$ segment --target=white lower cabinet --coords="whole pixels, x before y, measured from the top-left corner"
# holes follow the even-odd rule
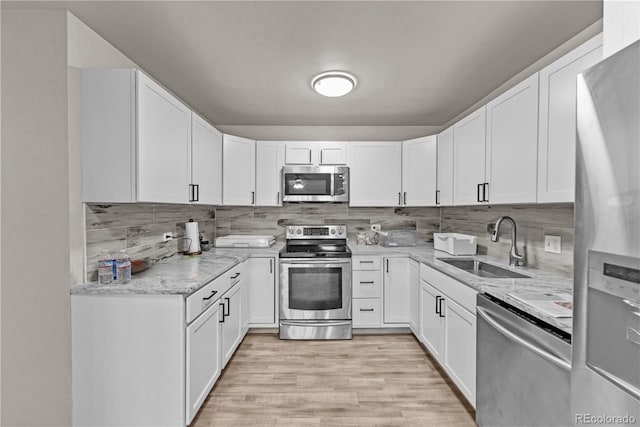
[[[353,300],[352,304],[353,316],[353,328],[373,328],[381,326],[382,321],[381,298],[358,298]]]
[[[219,358],[220,334],[218,323],[219,307],[215,304],[210,307],[195,321],[187,327],[186,334],[186,423],[190,424],[194,417],[221,373],[221,367]]]
[[[384,293],[383,297],[384,305],[384,324],[396,323],[405,324],[409,323],[409,258],[385,258],[383,270],[384,282]]]
[[[420,288],[419,267],[419,263],[413,260],[409,260],[408,284],[409,288],[409,324],[415,336],[418,336],[420,329]]]
[[[469,402],[475,407],[475,386],[476,330],[475,299],[478,293],[471,288],[421,263],[420,270],[420,328],[419,339],[444,369]]]
[[[242,332],[241,306],[242,292],[241,281],[226,292],[220,301],[220,328],[221,340],[220,355],[222,363],[222,367],[224,368],[232,356],[243,337]]]
[[[253,258],[249,259],[249,283],[247,295],[249,300],[248,304],[249,320],[250,327],[276,327],[278,322],[276,314],[276,303],[277,299],[276,286],[276,259],[272,257],[267,257],[263,258]]]

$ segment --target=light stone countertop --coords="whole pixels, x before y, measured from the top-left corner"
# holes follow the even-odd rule
[[[189,256],[178,254],[158,262],[146,271],[132,276],[131,282],[125,285],[89,283],[71,288],[71,295],[96,295],[100,294],[117,295],[138,295],[147,294],[182,295],[187,296],[195,292],[227,271],[250,257],[277,257],[280,250],[285,244],[277,243],[269,248],[244,248],[240,249],[224,248],[214,248],[199,255]]]
[[[425,264],[471,287],[481,293],[486,293],[519,309],[571,335],[572,329],[572,318],[558,318],[548,315],[533,307],[509,295],[536,292],[551,292],[569,294],[573,295],[573,279],[559,274],[537,269],[524,267],[512,268],[507,265],[507,253],[504,260],[483,255],[467,256],[453,256],[445,252],[435,250],[431,244],[400,248],[383,247],[378,245],[358,245],[353,242],[348,242],[354,256],[365,255],[408,257]],[[439,260],[441,258],[473,258],[493,264],[516,272],[531,276],[531,278],[507,278],[499,279],[479,277]]]

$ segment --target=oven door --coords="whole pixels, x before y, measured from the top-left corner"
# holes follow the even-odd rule
[[[287,259],[280,262],[280,319],[293,320],[346,320],[351,319],[351,300],[352,296],[351,281],[351,259],[320,260],[316,261],[306,259],[294,260]]]

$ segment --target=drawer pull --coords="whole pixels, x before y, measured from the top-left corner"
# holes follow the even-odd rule
[[[237,273],[229,278],[234,279],[235,279],[240,276],[241,273],[239,272]]]
[[[360,281],[360,284],[373,284],[376,282],[372,281]]]
[[[375,309],[371,308],[366,309],[360,308],[359,311],[364,312],[373,312],[374,310]]]
[[[203,298],[203,301],[205,301],[209,300],[214,297],[217,293],[219,291],[214,290],[210,295],[210,296]]]
[[[373,264],[374,262],[373,260],[365,261],[361,261],[363,260],[359,261],[361,264],[368,263]]]

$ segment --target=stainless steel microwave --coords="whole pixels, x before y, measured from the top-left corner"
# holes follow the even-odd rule
[[[349,202],[349,168],[345,166],[284,166],[282,170],[283,202]]]

